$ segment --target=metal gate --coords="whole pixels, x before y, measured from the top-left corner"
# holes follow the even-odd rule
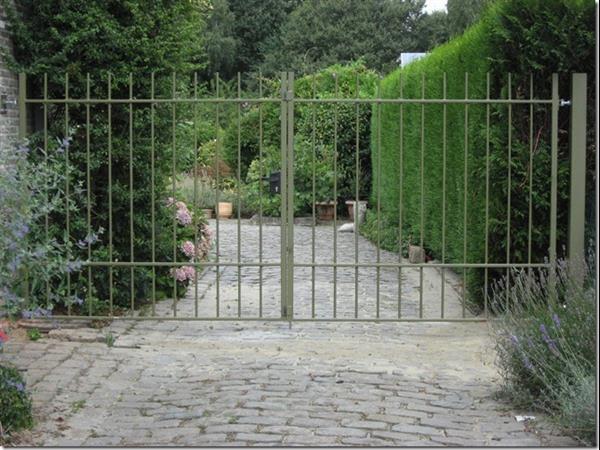
[[[176,75],[172,74],[172,88],[169,96],[156,96],[155,75],[150,75],[150,96],[135,97],[133,75],[129,75],[128,98],[112,96],[113,80],[107,75],[106,98],[92,98],[89,75],[80,90],[86,94],[75,99],[70,95],[69,78],[64,76],[64,98],[48,98],[48,77],[44,76],[37,96],[28,95],[26,75],[19,75],[20,137],[26,137],[31,126],[31,105],[38,108],[38,133],[43,150],[49,152],[50,120],[63,113],[65,138],[74,125],[82,129],[80,141],[67,145],[64,156],[67,175],[65,194],[68,202],[76,183],[80,182],[87,196],[80,219],[85,221],[88,235],[94,232],[91,193],[94,181],[90,175],[90,159],[93,155],[94,111],[101,107],[107,130],[106,157],[107,239],[107,259],[94,261],[91,242],[84,245],[80,286],[85,286],[84,301],[80,306],[69,303],[61,313],[51,317],[63,319],[189,320],[462,321],[487,320],[490,314],[487,295],[488,269],[551,269],[557,260],[558,129],[559,107],[572,106],[569,258],[583,258],[584,213],[582,200],[585,196],[586,74],[573,74],[573,97],[568,103],[559,98],[558,74],[552,76],[552,96],[548,98],[512,98],[510,86],[507,98],[491,98],[488,77],[486,98],[471,98],[467,92],[468,76],[465,80],[465,98],[447,98],[445,77],[443,98],[411,98],[381,98],[379,88],[375,97],[318,97],[314,88],[310,97],[296,97],[294,74],[287,71],[281,75],[279,96],[263,96],[263,78],[259,77],[257,96],[242,96],[241,79],[238,73],[236,97],[226,97],[217,75],[214,85],[214,96],[199,96],[196,75],[187,96],[180,95]],[[322,226],[316,218],[315,171],[312,182],[312,213],[305,228],[295,224],[295,166],[295,106],[329,106],[334,109],[333,200],[337,202],[338,104],[355,105],[357,128],[359,107],[370,107],[375,121],[381,125],[381,110],[387,105],[398,105],[401,114],[405,106],[420,107],[424,116],[426,106],[437,105],[443,108],[443,146],[446,159],[446,127],[446,108],[452,104],[464,107],[465,131],[469,120],[469,107],[479,106],[487,109],[487,154],[486,193],[489,188],[489,135],[490,105],[502,105],[508,110],[508,168],[511,164],[511,114],[513,106],[529,107],[532,115],[534,106],[548,106],[551,110],[551,171],[547,175],[551,179],[548,257],[544,262],[515,263],[508,252],[505,261],[489,261],[487,236],[484,261],[446,261],[442,252],[441,261],[409,262],[406,258],[383,251],[379,229],[375,244],[367,244],[355,229],[353,234],[340,238],[337,204],[333,209],[333,219]],[[173,221],[173,257],[161,260],[156,257],[156,205],[154,178],[155,162],[162,158],[155,147],[157,108],[168,108],[171,122],[172,192],[176,202],[177,126],[190,122],[196,131],[199,106],[213,108],[216,133],[214,176],[219,186],[220,154],[223,150],[219,129],[223,108],[236,108],[237,120],[236,219],[225,222],[217,216],[214,222],[215,248],[209,259],[178,260],[175,217]],[[241,169],[242,153],[240,131],[243,109],[257,107],[259,117],[256,137],[260,151],[258,159],[262,176],[264,107],[278,107],[280,126],[280,174],[279,259],[268,258],[264,250],[265,241],[273,249],[275,232],[266,237],[262,205],[266,189],[260,188],[260,208],[256,225],[241,218]],[[114,179],[113,114],[120,108],[128,114],[129,131],[118,130],[122,136],[119,145],[128,147],[130,208],[119,213],[130,215],[127,227],[116,227],[113,207]],[[143,218],[151,223],[151,259],[137,259],[134,198],[136,190],[134,180],[141,176],[152,177],[152,216]],[[150,174],[135,174],[134,109],[150,116]],[[186,298],[180,295],[174,274],[172,299],[162,300],[156,296],[156,271],[193,266],[194,274]],[[466,306],[464,272],[478,268],[486,273],[482,313],[472,314]],[[126,307],[114,305],[114,295],[117,281],[114,274],[129,270],[129,303]],[[127,233],[131,241],[129,259],[121,262],[113,255],[114,237]],[[93,299],[95,271],[107,270],[108,298]],[[259,241],[255,255],[242,254],[242,230],[256,232]],[[136,274],[137,269],[146,269],[152,272],[152,286],[139,298]],[[356,192],[352,222],[357,222],[359,214],[359,144],[357,130],[356,147]],[[79,161],[84,161],[78,180],[69,170],[69,157],[79,151]],[[72,234],[73,218],[68,207],[63,222],[67,236],[74,241],[81,238]],[[382,185],[370,209],[380,224]],[[224,239],[236,235],[236,239],[229,259],[223,260]],[[194,133],[194,206],[196,199],[198,144]],[[372,162],[377,183],[381,180],[381,151]],[[510,172],[509,168],[508,225],[506,240],[510,243]],[[66,273],[67,296],[78,287]],[[416,284],[408,295],[403,285],[406,275]],[[359,248],[366,248],[373,259],[360,261]],[[425,224],[422,200],[425,194],[421,180],[421,230]],[[423,118],[421,121],[421,159],[425,151]],[[95,301],[107,305],[103,314],[91,307]],[[426,283],[434,283],[439,290],[434,296],[427,290]],[[380,126],[372,144],[380,147],[382,131]],[[324,260],[318,251],[328,251],[331,242],[331,260]],[[488,206],[486,197],[486,210],[474,212],[485,215],[485,225],[488,230]],[[402,243],[402,217],[400,213],[398,242]],[[319,233],[327,237],[324,245],[314,238]],[[73,112],[77,110],[82,122],[73,123]],[[295,248],[304,251],[306,259],[295,256]],[[277,297],[280,309],[275,313],[272,300]],[[419,246],[422,251],[426,245],[421,231]],[[347,252],[340,260],[340,240]],[[318,298],[324,289],[329,291],[324,301]],[[246,305],[253,305],[252,313],[243,313]],[[467,214],[467,190],[465,185],[465,223]],[[219,201],[220,189],[215,188],[216,207]],[[45,294],[49,297],[53,286],[47,285]],[[466,250],[468,236],[465,226],[464,246]],[[269,271],[280,274],[275,282]],[[243,277],[251,277],[252,283],[244,283]],[[298,230],[302,231],[304,238],[299,242]],[[465,155],[470,150],[465,138]],[[531,197],[528,215],[531,225]],[[326,281],[314,281],[323,274]],[[441,203],[446,211],[445,193]],[[247,292],[252,299],[244,303]],[[468,169],[465,161],[465,184]],[[363,283],[369,286],[360,293]],[[344,279],[339,290],[338,279]]]

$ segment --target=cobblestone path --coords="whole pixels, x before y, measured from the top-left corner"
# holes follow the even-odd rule
[[[487,323],[396,323],[264,322],[115,321],[103,329],[56,329],[36,343],[15,337],[7,343],[0,360],[9,360],[23,370],[34,401],[36,425],[33,431],[20,434],[17,442],[30,445],[63,446],[233,445],[390,446],[495,445],[499,446],[574,445],[572,441],[556,434],[539,418],[532,424],[515,422],[514,414],[531,414],[531,411],[514,411],[494,398],[499,382],[493,363],[494,354]],[[237,314],[237,283],[237,269],[226,268],[221,275],[222,314]],[[338,287],[338,314],[354,314],[354,268],[348,273],[338,269],[341,283]],[[397,274],[381,271],[381,314],[397,314]],[[279,314],[278,273],[264,270],[263,309],[265,316]],[[200,280],[198,292],[198,315],[215,314],[214,272],[208,271]],[[257,272],[243,272],[242,314],[253,315],[258,304]],[[298,270],[296,315],[311,314],[311,278]],[[320,272],[316,313],[320,318],[332,314],[332,286]],[[373,273],[365,272],[359,298],[361,315],[373,314]],[[414,273],[403,273],[403,314],[416,314]],[[231,256],[235,245],[236,226],[232,223],[223,226],[229,237],[220,246],[222,260]],[[180,315],[195,314],[195,291],[178,304]],[[273,235],[264,258],[278,257],[278,239]],[[459,301],[446,300],[447,313],[463,313]],[[339,243],[349,249],[355,248],[352,234],[340,236]],[[244,246],[253,244],[252,227],[242,229]],[[298,258],[311,257],[311,243],[297,249]],[[435,301],[424,295],[424,311],[434,313]],[[172,313],[170,302],[161,302],[156,310],[165,314]],[[360,242],[360,254],[375,251],[365,242]],[[317,249],[327,256],[332,251],[322,243]],[[114,346],[107,345],[107,334],[115,337]],[[424,279],[434,284],[438,281],[428,274]],[[245,246],[242,255],[254,259]],[[394,256],[382,252],[382,260]]]
[[[398,318],[398,308],[403,318],[418,318],[421,312],[420,283],[420,270],[416,268],[403,268],[400,274],[397,268],[353,267],[318,267],[314,268],[301,266],[313,261],[313,238],[314,242],[314,261],[318,264],[332,263],[335,258],[338,263],[372,264],[377,263],[398,263],[398,255],[381,249],[378,256],[377,247],[360,235],[355,243],[355,233],[337,232],[334,252],[334,234],[332,225],[319,225],[313,229],[307,226],[295,226],[294,231],[294,278],[294,318],[307,319],[313,316],[320,319],[341,318],[376,318],[377,314],[377,297],[379,297],[379,318]],[[177,316],[192,317],[197,313],[199,317],[214,317],[218,316],[227,317],[259,317],[276,318],[281,316],[280,267],[243,267],[227,266],[220,268],[218,281],[215,268],[211,268],[200,275],[197,289],[189,289],[187,298],[177,305]],[[258,226],[242,221],[239,231],[240,239],[239,260],[244,263],[280,263],[280,227],[270,225]],[[422,318],[441,319],[442,297],[442,276],[437,268],[423,268]],[[470,312],[462,307],[460,278],[452,272],[446,270],[444,296],[444,318],[470,317]],[[220,220],[219,225],[219,262],[238,263],[238,232],[237,221]],[[161,316],[173,315],[172,303],[163,303],[155,312]],[[215,262],[217,249],[215,245],[211,259]],[[215,220],[210,223],[211,229],[216,230]],[[259,244],[262,231],[262,255]],[[333,278],[338,281],[334,287]],[[359,256],[355,260],[355,250]],[[217,289],[219,302],[217,307]]]

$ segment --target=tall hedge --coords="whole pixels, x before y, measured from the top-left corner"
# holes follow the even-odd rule
[[[486,160],[486,105],[469,105],[447,105],[445,207],[443,200],[443,105],[383,104],[373,107],[371,136],[373,179],[372,205],[379,200],[382,213],[379,222],[374,212],[369,214],[364,230],[368,236],[390,249],[398,249],[399,200],[402,189],[403,244],[420,244],[422,232],[424,246],[435,258],[441,259],[443,252],[446,262],[484,263],[485,251]],[[387,99],[402,96],[408,98],[442,98],[445,72],[448,98],[485,98],[488,72],[491,98],[508,98],[508,73],[511,73],[511,98],[529,98],[531,80],[536,98],[551,98],[551,73],[560,73],[560,98],[570,98],[570,72],[588,72],[589,96],[588,122],[593,124],[594,60],[594,28],[595,6],[592,0],[501,0],[491,5],[480,21],[463,35],[436,49],[429,56],[391,74],[382,81],[381,96]],[[532,262],[542,262],[548,254],[550,214],[550,107],[545,105],[533,107],[532,176],[529,180],[530,139],[529,105],[513,106],[511,112],[511,157],[510,210],[508,210],[508,158],[509,108],[505,105],[490,105],[489,152],[489,262],[506,262],[508,249],[512,263],[528,262],[529,209],[530,181],[532,204]],[[558,245],[559,252],[566,245],[569,197],[569,110],[562,108],[559,116]],[[482,302],[483,269],[468,270],[466,282],[471,299],[478,303]],[[589,161],[594,161],[594,136],[590,132],[587,149]],[[588,192],[593,192],[594,176],[592,164],[588,164]],[[489,270],[491,279],[502,275],[504,270]],[[506,237],[510,215],[510,241]],[[421,185],[423,189],[423,206],[421,210]],[[421,140],[422,113],[424,132]],[[468,76],[468,94],[464,91]],[[400,165],[400,147],[404,156]],[[423,215],[423,227],[421,231],[421,211]]]

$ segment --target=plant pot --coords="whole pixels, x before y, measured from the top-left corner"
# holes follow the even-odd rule
[[[218,217],[224,219],[230,219],[233,213],[233,203],[229,202],[219,202],[218,205]]]
[[[319,202],[315,203],[317,215],[317,219],[321,221],[329,221],[333,220],[336,203],[334,202]]]
[[[354,208],[356,201],[352,200],[349,200],[344,203],[347,205],[349,219],[350,218],[353,222],[357,222],[359,225],[363,223],[366,211],[367,205],[367,201],[358,201],[358,212],[357,210],[358,217],[355,217]]]
[[[210,208],[203,208],[202,211],[206,219],[212,219],[213,215],[213,210]]]

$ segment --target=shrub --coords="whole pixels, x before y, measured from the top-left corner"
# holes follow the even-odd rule
[[[133,95],[141,99],[150,97],[151,72],[155,72],[155,94],[157,98],[168,96],[191,96],[190,74],[204,66],[201,4],[195,1],[151,2],[140,1],[116,2],[68,0],[63,2],[22,0],[19,7],[28,13],[20,17],[4,0],[15,45],[14,58],[6,54],[14,70],[28,73],[28,97],[42,96],[43,74],[48,75],[48,99],[65,98],[65,73],[69,78],[69,97],[86,98],[86,75],[91,79],[90,98],[107,98],[108,71],[112,76],[111,96],[115,98],[129,98],[129,74],[133,72]],[[179,104],[175,108],[177,126],[173,127],[171,105],[158,104],[154,109],[154,138],[151,143],[151,115],[149,105],[134,105],[132,130],[133,155],[130,159],[130,121],[128,105],[111,105],[112,122],[110,128],[107,119],[107,105],[90,104],[90,127],[86,127],[86,107],[71,103],[67,121],[73,137],[69,153],[72,168],[69,181],[72,191],[79,180],[86,180],[87,163],[86,132],[90,133],[90,163],[92,228],[109,230],[108,187],[108,133],[112,132],[112,232],[113,258],[119,261],[130,260],[132,239],[135,260],[151,262],[153,254],[152,236],[154,231],[156,239],[155,260],[168,262],[172,256],[171,216],[164,202],[171,193],[169,188],[170,176],[192,166],[195,159],[194,132],[200,144],[210,132],[210,127],[201,120],[194,130],[192,106]],[[168,290],[169,270],[165,267],[136,267],[134,300],[142,301],[150,296],[154,272],[158,292]],[[114,305],[130,305],[130,269],[115,268],[113,272]],[[48,136],[63,136],[65,125],[65,105],[51,104],[47,106]],[[86,210],[87,202],[85,195],[76,202],[70,225],[71,239],[87,232]],[[109,296],[108,267],[91,271],[94,298],[105,304]],[[43,111],[39,110],[30,115],[38,132],[30,136],[32,142],[41,148],[43,140],[40,121]],[[94,261],[109,260],[108,235],[91,254]],[[51,234],[61,240],[66,226],[65,215],[55,214]],[[73,293],[82,299],[87,281],[84,277],[73,275]],[[154,146],[154,177],[150,176],[152,143]],[[87,248],[82,248],[75,255],[87,259]],[[133,171],[133,197],[130,192],[130,167]],[[155,209],[155,225],[150,220],[153,205]],[[128,213],[131,196],[133,200],[133,215]],[[173,87],[171,72],[178,73]],[[129,234],[132,220],[135,236]]]
[[[295,144],[294,183],[294,214],[307,214],[312,212],[313,202],[313,173],[315,184],[315,202],[332,200],[333,190],[333,152],[329,146],[313,146],[309,142],[302,140],[298,137]],[[262,179],[274,172],[281,170],[281,155],[279,147],[267,147],[264,152],[262,163],[257,159],[252,162],[248,173],[245,200],[248,204],[248,208],[256,212],[262,211],[263,216],[281,216],[281,194],[271,194],[267,182]]]
[[[86,288],[76,284],[76,276],[81,267],[81,260],[76,257],[80,250],[78,245],[91,246],[99,241],[102,230],[94,230],[88,235],[82,234],[73,236],[74,240],[68,240],[60,234],[52,218],[68,209],[71,213],[77,212],[76,201],[82,194],[79,185],[68,202],[64,194],[65,170],[64,154],[70,144],[66,138],[53,151],[46,153],[41,150],[31,151],[28,145],[0,147],[0,294],[7,312],[12,315],[22,311],[26,314],[45,314],[60,305],[64,307],[81,305],[85,296],[77,293]],[[70,296],[67,292],[66,274],[75,278]],[[40,153],[39,157],[33,158],[31,153]],[[48,233],[46,233],[46,214],[48,218]],[[33,162],[39,158],[43,162]]]
[[[447,141],[445,223],[443,227],[443,160],[442,105],[403,105],[403,160],[400,174],[400,105],[384,104],[373,106],[371,137],[373,177],[372,208],[381,197],[382,227],[391,236],[398,234],[400,186],[403,192],[403,238],[419,244],[422,231],[425,248],[440,260],[442,253],[442,233],[445,233],[445,262],[484,263],[485,247],[486,105],[469,105],[467,130],[465,130],[465,105],[447,105]],[[551,73],[585,72],[594,74],[594,2],[587,0],[528,1],[505,0],[490,7],[482,20],[463,35],[436,49],[429,55],[386,77],[382,84],[382,98],[398,98],[401,91],[404,98],[421,98],[424,79],[425,98],[442,98],[443,74],[447,74],[447,98],[465,98],[465,72],[468,72],[469,98],[486,98],[486,73],[490,74],[490,98],[507,98],[507,74],[512,73],[512,99],[529,98],[529,73],[533,74],[534,95],[538,98],[550,98]],[[548,255],[550,211],[550,109],[545,106],[534,107],[533,175],[529,178],[529,106],[512,106],[511,209],[507,211],[508,181],[508,107],[496,104],[490,107],[490,143],[489,262],[505,262],[508,249],[511,262],[528,263],[529,182],[532,182],[532,262],[541,262]],[[565,245],[568,207],[569,151],[568,134],[563,132],[568,126],[568,112],[563,109],[559,118],[558,225],[558,249]],[[472,301],[482,302],[483,269],[472,269],[467,272],[467,287]],[[568,79],[563,77],[560,84],[562,98],[570,98]],[[593,133],[589,134],[588,155],[591,159],[595,151]],[[592,193],[594,176],[591,163],[587,190]],[[502,276],[506,271],[489,269],[490,279]],[[424,227],[421,231],[421,182],[423,182],[423,207]],[[425,114],[423,144],[421,140],[421,111]],[[423,180],[421,180],[421,148],[424,152]],[[593,76],[590,76],[590,99],[594,90]],[[377,225],[367,224],[365,230],[377,230]],[[465,163],[465,135],[468,140],[467,159]],[[507,247],[507,229],[509,224],[511,236]],[[466,255],[464,247],[464,234],[467,238]],[[467,221],[465,231],[463,223],[465,212]],[[594,113],[590,107],[590,124]],[[368,218],[377,221],[372,213]]]
[[[336,131],[335,122],[337,114],[337,170],[338,174],[337,189],[338,199],[354,199],[356,195],[356,158],[357,130],[358,136],[359,169],[358,176],[360,198],[365,199],[370,195],[371,183],[371,164],[369,140],[371,108],[363,105],[358,107],[352,103],[329,104],[305,104],[297,103],[294,109],[295,133],[299,140],[312,143],[314,137],[315,145],[334,147]],[[323,99],[339,97],[348,98],[368,98],[374,95],[377,78],[376,73],[368,69],[361,63],[354,63],[346,66],[334,65],[311,76],[301,77],[294,81],[295,98],[319,98]],[[251,163],[258,158],[260,149],[259,136],[260,119],[261,113],[256,105],[244,111],[239,124],[240,166],[241,179],[246,180]],[[263,149],[270,147],[279,147],[281,127],[279,105],[271,104],[263,104],[262,110]],[[238,149],[238,120],[231,120],[225,131],[223,143],[223,159],[233,168],[233,174],[237,173]],[[277,80],[270,80],[266,83],[272,96],[279,96]],[[339,207],[343,208],[343,201],[339,201]],[[295,189],[300,189],[301,181]]]
[[[510,285],[503,279],[495,283],[492,307],[499,317],[493,324],[499,367],[503,382],[503,392],[516,406],[526,408],[539,408],[550,413],[558,424],[588,444],[594,444],[596,397],[594,393],[596,366],[596,288],[595,271],[592,267],[586,268],[583,287],[579,286],[569,272],[570,268],[564,261],[559,261],[556,268],[556,292],[550,286],[548,273],[541,270],[512,272]]]
[[[26,385],[20,372],[15,368],[4,364],[0,364],[0,441],[6,434],[26,428],[30,428],[33,424],[33,419],[31,409],[31,401],[29,393],[26,390]]]

